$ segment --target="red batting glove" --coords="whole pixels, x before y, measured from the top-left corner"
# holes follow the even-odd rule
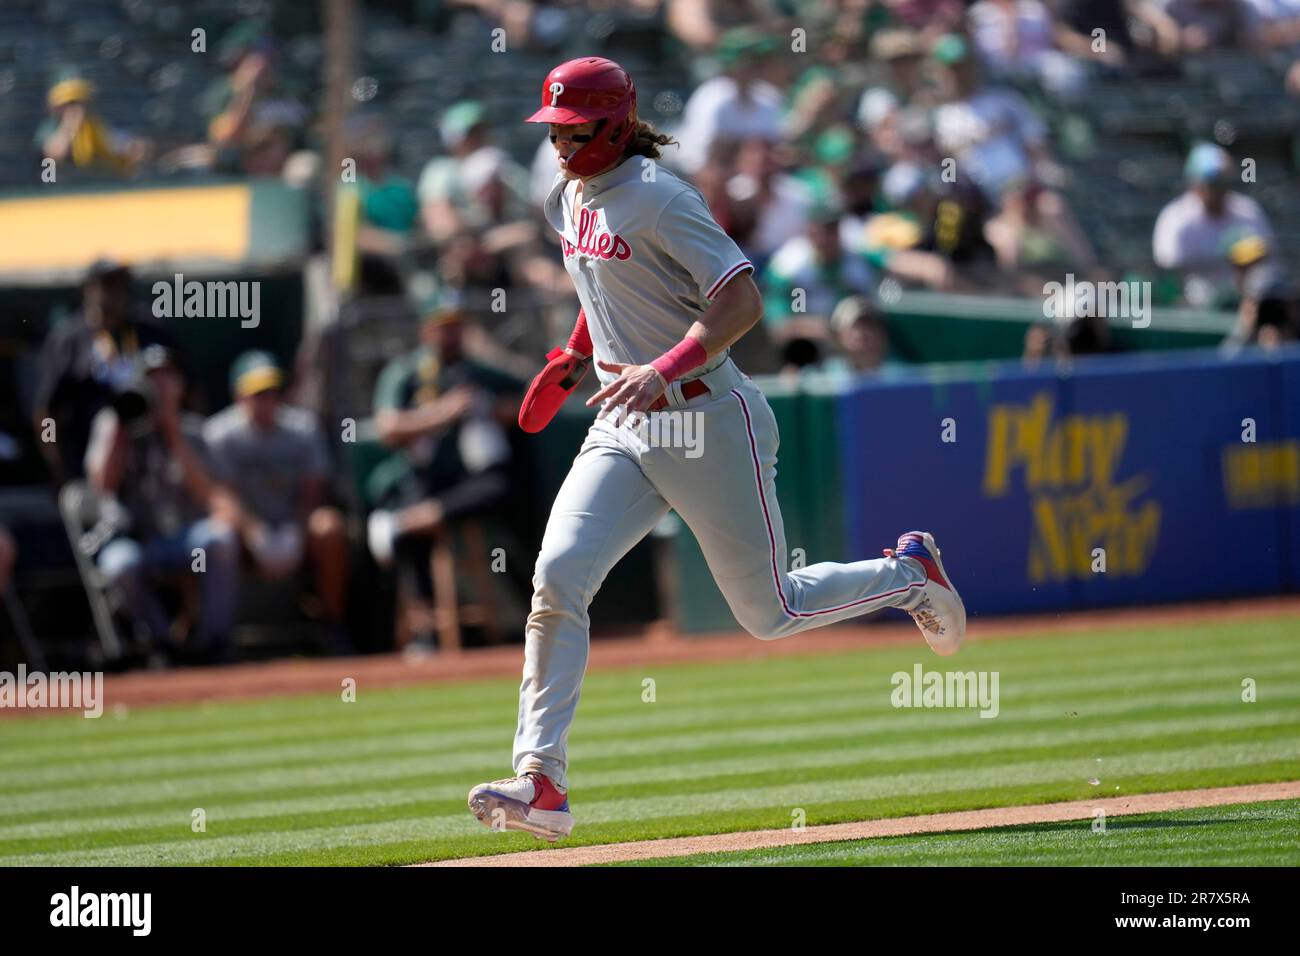
[[[548,364],[533,380],[521,404],[518,419],[519,425],[524,432],[535,433],[541,431],[552,419],[560,407],[585,376],[590,365],[590,357],[580,358],[566,352],[563,348],[557,347],[547,354]]]

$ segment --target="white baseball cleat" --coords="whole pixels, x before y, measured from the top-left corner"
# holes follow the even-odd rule
[[[913,532],[901,534],[895,549],[884,549],[886,557],[913,558],[924,568],[927,578],[920,600],[912,607],[906,609],[913,618],[930,647],[939,655],[947,656],[956,652],[963,640],[966,628],[966,615],[964,604],[943,567],[940,553],[930,532]]]
[[[479,821],[493,830],[519,830],[552,842],[568,836],[572,832],[573,818],[568,806],[566,792],[560,791],[544,774],[534,772],[523,775],[478,785],[469,792],[468,803],[470,810]]]

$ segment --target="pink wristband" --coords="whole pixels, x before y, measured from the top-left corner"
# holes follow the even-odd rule
[[[704,363],[707,359],[707,353],[698,340],[688,336],[667,352],[650,363],[669,383]]]

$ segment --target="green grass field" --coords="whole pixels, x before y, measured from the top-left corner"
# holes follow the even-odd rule
[[[854,649],[850,639],[844,653],[590,673],[571,739],[571,783],[577,827],[569,845],[789,826],[800,810],[809,824],[1198,787],[1300,779],[1300,664],[1295,617],[985,641],[972,644],[954,658],[937,658],[924,647]],[[92,719],[59,716],[0,720],[0,864],[390,864],[537,848],[530,836],[487,832],[465,810],[465,793],[474,783],[508,775],[518,680],[371,691],[361,685],[355,704],[330,695],[150,709]],[[982,720],[974,710],[894,709],[889,676],[918,662],[928,668],[999,671],[1000,715]],[[1069,862],[1071,841],[1054,841],[1049,826],[1040,837],[973,836],[990,862],[1003,862],[996,847],[1008,846],[1008,862]],[[1258,702],[1241,702],[1241,683],[1247,676],[1257,681]],[[192,832],[192,810],[206,813],[206,832]],[[642,702],[644,678],[655,680],[655,702]],[[1261,831],[1227,829],[1248,844]]]
[[[1094,829],[1092,820],[1008,827],[964,832],[837,842],[612,864],[616,866],[1031,866],[1295,866],[1300,860],[1300,800],[1284,800],[1109,818],[1103,831]]]

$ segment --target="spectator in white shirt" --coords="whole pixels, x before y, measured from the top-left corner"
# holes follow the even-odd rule
[[[1184,168],[1188,186],[1185,192],[1165,206],[1156,220],[1153,238],[1153,253],[1156,264],[1161,268],[1181,272],[1184,279],[1184,298],[1192,305],[1209,305],[1232,291],[1233,273],[1225,254],[1226,243],[1235,235],[1250,230],[1271,246],[1274,240],[1272,228],[1264,212],[1253,199],[1227,188],[1235,170],[1232,159],[1222,148],[1209,143],[1195,145]]]
[[[490,145],[486,111],[482,104],[472,101],[462,101],[449,108],[440,119],[439,129],[447,154],[431,159],[422,170],[417,189],[425,231],[438,244],[446,244],[469,228],[491,225],[489,212],[478,193],[488,180],[500,180],[507,192],[510,204],[527,208],[529,187],[528,173],[506,157],[503,152]]]
[[[756,138],[774,142],[781,139],[783,95],[777,87],[763,79],[764,63],[773,48],[772,39],[745,28],[739,28],[727,33],[717,51],[726,72],[701,84],[685,104],[681,126],[673,133],[681,144],[680,150],[666,158],[679,164],[687,172],[693,174],[703,166],[715,141],[724,139],[736,141]]]

